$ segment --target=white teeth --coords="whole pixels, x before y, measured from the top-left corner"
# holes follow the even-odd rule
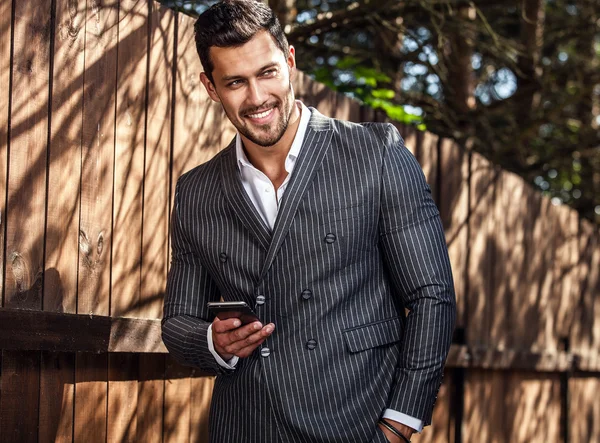
[[[266,111],[256,114],[250,114],[249,117],[252,118],[263,118],[270,114],[272,112],[273,108]]]

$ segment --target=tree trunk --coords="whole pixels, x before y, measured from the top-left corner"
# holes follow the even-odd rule
[[[539,92],[539,78],[542,72],[540,64],[541,53],[543,45],[543,39],[545,15],[545,2],[542,0],[524,0],[520,26],[521,28],[520,36],[523,47],[523,53],[518,56],[517,64],[520,72],[517,73],[517,86],[521,94],[521,98],[517,111],[518,121],[524,124],[532,119],[539,105],[540,96]]]

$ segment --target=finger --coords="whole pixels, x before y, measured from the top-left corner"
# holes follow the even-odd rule
[[[237,355],[244,350],[248,351],[246,354],[248,355],[269,336],[271,335],[274,330],[274,324],[270,323],[259,330],[238,341],[233,343],[229,346],[229,350]]]
[[[221,347],[227,350],[227,352],[231,353],[243,346],[237,343],[244,340],[250,335],[257,332],[262,328],[262,324],[258,321],[232,329],[228,329],[222,332],[213,332],[213,342],[218,344]]]
[[[237,318],[231,318],[223,320],[219,320],[217,316],[213,321],[212,325],[213,332],[220,333],[228,332],[237,328],[241,326],[241,321]]]
[[[246,339],[250,335],[258,331],[262,328],[262,324],[259,322],[252,322],[254,323],[247,324],[240,327],[229,332],[232,342],[235,342]]]
[[[250,356],[255,350],[258,347],[266,340],[266,337],[263,337],[257,342],[250,346],[247,346],[239,350],[234,354],[240,358],[244,358]]]

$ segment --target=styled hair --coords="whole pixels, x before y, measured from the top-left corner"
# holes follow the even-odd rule
[[[205,72],[209,80],[214,83],[212,74],[214,66],[210,58],[210,47],[238,47],[248,42],[259,32],[264,30],[270,33],[279,49],[287,56],[289,49],[289,43],[274,12],[262,2],[254,0],[223,0],[213,5],[199,16],[194,26],[196,48]]]

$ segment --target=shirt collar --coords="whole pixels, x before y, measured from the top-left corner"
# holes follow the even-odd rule
[[[295,103],[299,107],[301,112],[299,125],[289,151],[286,157],[285,166],[286,171],[290,173],[296,160],[299,155],[303,143],[310,119],[310,111],[300,100],[296,100]],[[243,166],[255,168],[248,159],[243,148],[242,141],[239,132],[236,135],[235,146],[236,144],[236,155],[238,167],[239,168]]]

